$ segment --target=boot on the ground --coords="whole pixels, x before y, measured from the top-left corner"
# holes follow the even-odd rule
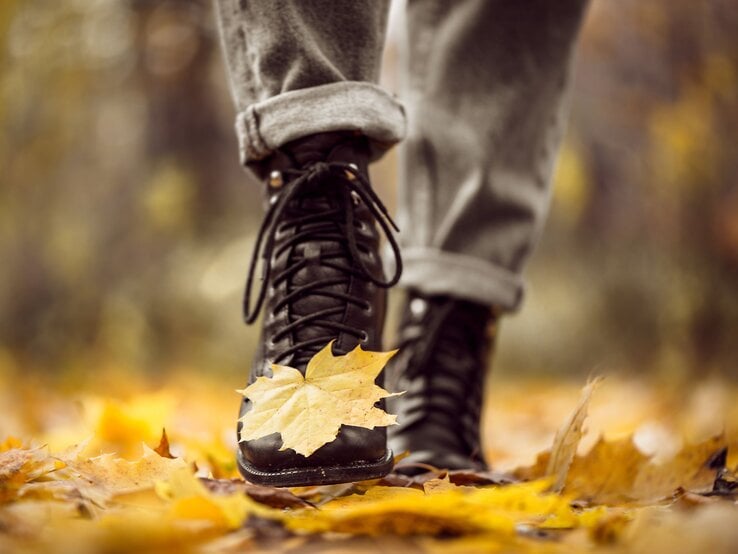
[[[263,167],[268,197],[268,209],[257,239],[244,300],[244,317],[251,324],[263,310],[262,334],[250,375],[249,385],[262,375],[271,375],[270,363],[292,366],[304,373],[310,358],[333,339],[334,355],[346,354],[359,343],[365,350],[381,351],[381,334],[384,321],[386,289],[397,281],[401,267],[398,250],[390,228],[394,225],[368,181],[369,144],[366,138],[352,133],[323,133],[298,140],[279,149]],[[343,425],[336,439],[306,458],[290,449],[280,452],[281,440],[278,434],[239,443],[238,463],[241,474],[250,482],[278,486],[299,486],[354,481],[380,477],[392,470],[393,454],[386,446],[386,428],[367,429]],[[379,251],[379,234],[375,224],[379,225],[393,247],[398,261],[396,274],[390,280],[384,277]],[[252,283],[260,257],[263,279],[261,284]],[[242,417],[250,408],[250,402],[245,398],[239,411]],[[252,302],[252,289],[260,289]]]
[[[389,377],[392,390],[407,391],[404,395],[392,399],[390,410],[397,415],[399,425],[389,427],[389,444],[396,454],[409,451],[410,455],[399,462],[396,471],[407,474],[418,474],[433,468],[454,470],[458,469],[485,470],[487,466],[481,449],[480,432],[480,419],[488,359],[493,348],[496,317],[493,310],[488,306],[446,296],[425,296],[411,290],[408,294],[399,331],[399,354],[390,362]]]

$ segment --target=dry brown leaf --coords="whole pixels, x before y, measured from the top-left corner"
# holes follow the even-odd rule
[[[392,473],[377,481],[375,485],[386,486],[412,487],[414,488],[423,489],[425,483],[433,479],[437,479],[441,477],[447,478],[453,484],[459,486],[479,486],[511,484],[519,480],[513,475],[491,471],[455,470],[440,470],[435,472],[426,472],[413,476],[409,476],[399,473]],[[541,478],[545,475],[542,473],[534,478]],[[525,480],[535,480],[533,478]]]
[[[382,399],[394,396],[375,384],[375,380],[388,361],[396,352],[371,352],[362,350],[360,345],[344,356],[333,356],[331,341],[308,362],[304,378],[298,369],[272,364],[273,376],[269,378],[261,376],[241,393],[252,402],[252,407],[241,419],[241,441],[253,440],[278,432],[282,439],[281,451],[290,448],[304,456],[309,456],[319,448],[335,439],[342,424],[372,429],[378,426],[387,426],[395,423],[396,416],[388,414],[374,405]]]
[[[555,479],[552,490],[561,491],[565,485],[569,468],[575,456],[583,434],[583,428],[592,394],[602,379],[596,378],[586,384],[582,391],[580,399],[573,413],[556,434],[546,472],[547,477],[552,475]]]
[[[458,487],[452,483],[447,474],[444,478],[436,478],[428,480],[423,483],[423,490],[426,494],[430,494],[444,491],[448,490],[452,490]]]
[[[215,494],[245,494],[253,500],[270,507],[279,509],[288,508],[307,508],[312,507],[311,503],[295,495],[287,489],[256,485],[240,480],[229,480],[201,479],[202,484],[211,492]]]
[[[153,449],[156,453],[165,458],[173,459],[176,457],[171,454],[169,440],[165,428],[162,428],[162,433],[159,444]]]

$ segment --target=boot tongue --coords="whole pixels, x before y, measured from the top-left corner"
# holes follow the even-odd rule
[[[310,341],[325,336],[324,342],[311,347],[309,352],[302,352],[300,356],[302,360],[292,367],[303,370],[308,358],[332,339],[338,339],[340,332],[321,325],[320,322],[332,322],[339,324],[344,319],[347,308],[346,301],[334,295],[348,294],[350,280],[346,270],[337,269],[335,266],[350,268],[354,265],[345,241],[341,237],[340,227],[344,222],[346,206],[342,204],[342,196],[339,189],[330,183],[316,183],[314,189],[308,189],[304,197],[296,200],[299,205],[297,213],[306,214],[326,213],[325,219],[319,223],[313,222],[299,228],[296,232],[303,233],[317,226],[322,227],[312,240],[296,245],[290,253],[290,264],[304,262],[303,266],[290,277],[288,287],[289,292],[304,287],[309,288],[320,281],[332,283],[319,287],[321,291],[328,291],[333,294],[320,294],[313,290],[304,295],[299,295],[290,302],[290,313],[293,320],[308,317],[319,312],[324,314],[314,324],[301,326],[293,331],[294,342]]]
[[[314,163],[325,161],[329,153],[338,142],[345,139],[345,135],[341,133],[322,133],[298,140],[288,144],[284,149],[288,151],[297,166],[302,167]]]
[[[302,168],[314,163],[336,161],[356,164],[364,173],[368,162],[368,144],[366,138],[345,132],[330,132],[317,134],[288,143],[281,150],[287,151],[296,168]]]
[[[299,197],[294,199],[290,207],[296,217],[326,212],[325,221],[308,223],[296,232],[303,233],[312,228],[323,226],[315,238],[293,248],[290,254],[290,263],[295,263],[299,260],[307,263],[292,275],[289,281],[289,291],[310,286],[320,281],[334,282],[320,288],[333,294],[321,294],[311,291],[290,301],[290,312],[293,320],[321,312],[325,312],[315,324],[302,326],[293,331],[294,342],[303,342],[325,337],[326,344],[333,338],[339,338],[340,332],[320,325],[319,321],[340,324],[346,316],[347,302],[339,297],[349,293],[349,274],[354,262],[343,238],[338,237],[347,231],[341,229],[345,219],[345,197],[338,181],[330,177],[310,183],[302,189]],[[366,140],[346,132],[318,134],[290,143],[283,148],[295,168],[302,168],[318,162],[335,162],[353,163],[366,174],[368,158],[368,144]],[[307,361],[301,359],[314,352],[304,352],[293,367],[303,370]],[[309,349],[317,352],[324,344],[318,344]],[[336,265],[347,269],[336,269]],[[331,263],[324,263],[327,257]]]

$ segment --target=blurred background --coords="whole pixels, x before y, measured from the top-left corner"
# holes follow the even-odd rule
[[[260,194],[238,163],[231,105],[210,0],[1,0],[0,13],[0,366],[95,375],[100,368],[120,367],[146,373],[184,367],[244,381],[258,332],[241,324],[240,300],[253,235],[260,220]],[[683,378],[711,374],[738,375],[738,11],[732,0],[593,1],[577,53],[570,124],[558,166],[551,218],[529,269],[527,301],[520,312],[504,321],[496,370],[499,375],[581,375],[612,372],[649,373]],[[395,3],[383,81],[396,90],[402,4]],[[375,170],[375,182],[392,205],[396,179],[396,154],[391,154]]]

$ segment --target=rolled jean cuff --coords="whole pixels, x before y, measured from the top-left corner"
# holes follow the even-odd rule
[[[409,248],[403,251],[403,272],[400,282],[400,286],[415,289],[426,295],[448,295],[500,308],[505,311],[514,311],[520,306],[524,292],[524,284],[520,276],[498,265],[466,255],[429,248]]]
[[[403,106],[390,94],[375,84],[364,82],[344,81],[286,92],[251,105],[236,117],[236,129],[239,141],[241,160],[244,165],[266,158],[285,143],[316,133],[335,131],[359,131],[370,139],[373,159],[377,159],[389,148],[404,138],[406,126],[406,118]]]

